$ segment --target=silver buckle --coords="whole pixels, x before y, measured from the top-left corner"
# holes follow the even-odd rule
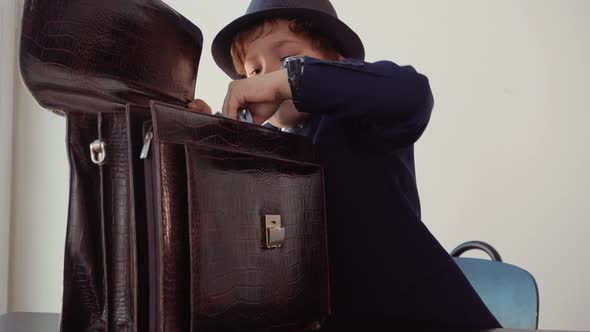
[[[97,165],[102,165],[105,163],[106,157],[106,145],[105,141],[101,139],[96,140],[90,144],[90,153],[92,162]]]
[[[281,227],[281,215],[266,215],[264,219],[265,221],[265,242],[266,248],[271,249],[277,248],[281,247],[284,243],[285,239],[285,228]]]

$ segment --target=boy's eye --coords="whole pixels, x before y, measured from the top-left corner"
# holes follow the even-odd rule
[[[250,72],[249,76],[258,75],[261,73],[261,68],[256,68]]]

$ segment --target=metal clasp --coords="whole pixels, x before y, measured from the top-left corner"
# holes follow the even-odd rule
[[[90,153],[92,162],[96,164],[97,165],[102,165],[105,163],[106,157],[106,145],[105,141],[101,139],[96,140],[90,144]]]
[[[150,129],[145,135],[144,139],[144,143],[140,154],[140,159],[147,159],[149,152],[150,146],[153,139],[153,131]]]
[[[281,227],[281,215],[267,215],[264,217],[265,231],[265,244],[267,249],[272,249],[280,247],[284,244],[285,238],[285,228]]]

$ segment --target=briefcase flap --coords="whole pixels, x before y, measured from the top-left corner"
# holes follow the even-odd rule
[[[58,113],[69,112],[124,112],[126,102],[148,106],[151,98],[173,103],[188,102],[193,98],[203,39],[200,29],[184,17],[159,0],[108,0],[94,1],[84,0],[44,1],[26,0],[24,4],[20,40],[20,74],[25,84],[40,105]]]
[[[190,112],[184,108],[157,101],[151,101],[155,135],[161,142],[207,146],[218,149],[232,150],[244,154],[253,154],[275,159],[281,159],[294,162],[318,164],[318,155],[316,149],[308,138],[302,136],[269,129],[258,125],[232,120],[227,118],[200,113]]]
[[[166,165],[166,172],[175,172],[174,167],[186,167],[188,194],[191,284],[191,331],[211,331],[244,330],[283,326],[301,330],[325,319],[329,313],[329,278],[322,166],[317,161],[313,145],[307,138],[221,117],[189,112],[184,109],[158,102],[152,102],[152,118],[156,145],[181,145],[185,147],[186,165]]]

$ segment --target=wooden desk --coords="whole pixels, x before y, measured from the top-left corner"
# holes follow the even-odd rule
[[[59,314],[53,313],[11,313],[0,316],[0,332],[59,332]],[[461,332],[515,332],[540,331],[552,332],[548,330],[525,330],[521,329],[517,330],[511,329],[492,329],[494,330],[478,331],[469,331],[461,330]],[[453,330],[447,329],[439,329],[435,330],[428,330],[431,332],[450,332]],[[391,327],[391,331],[396,331],[395,327]],[[566,331],[552,331],[555,332],[568,332]],[[428,332],[422,329],[420,331]]]

